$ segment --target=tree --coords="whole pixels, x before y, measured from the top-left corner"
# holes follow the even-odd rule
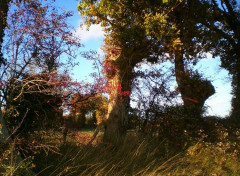
[[[203,44],[204,38],[199,32],[200,29],[198,25],[194,20],[190,20],[190,15],[194,9],[189,6],[189,1],[183,1],[171,12],[169,14],[169,20],[175,27],[175,36],[172,37],[171,41],[172,45],[170,45],[170,53],[174,56],[175,70],[176,80],[178,85],[178,89],[181,94],[187,114],[193,114],[193,116],[200,117],[203,110],[203,106],[205,102],[209,97],[215,93],[215,90],[211,82],[203,78],[197,71],[193,72],[186,68],[186,61],[191,61],[195,62],[200,58],[204,57],[204,49],[207,46]],[[201,43],[202,45],[198,44]]]
[[[190,4],[192,9],[193,8],[198,10],[192,11],[191,17],[198,23],[202,30],[200,31],[205,37],[205,43],[208,46],[206,50],[211,52],[215,56],[220,56],[221,62],[221,66],[229,71],[232,76],[232,92],[233,96],[232,103],[232,109],[231,116],[239,120],[240,116],[240,61],[240,41],[239,43],[240,35],[240,19],[239,2],[235,0],[227,0],[217,1],[213,0],[209,1],[203,0],[196,0]]]
[[[71,114],[76,117],[76,123],[81,126],[79,127],[84,127],[86,124],[86,115],[88,114],[92,114],[89,126],[93,126],[95,122],[96,123],[99,123],[98,124],[105,120],[105,116],[107,113],[107,98],[100,94],[92,94],[81,95],[80,93],[76,93],[72,95],[72,103]]]
[[[172,84],[174,80],[174,68],[161,68],[157,67],[150,67],[150,69],[139,70],[135,72],[138,76],[135,79],[133,84],[134,84],[133,90],[132,97],[131,101],[133,101],[135,105],[133,112],[138,116],[138,120],[139,128],[142,132],[147,132],[147,128],[153,124],[161,118],[164,109],[169,106],[173,106],[177,102],[176,100],[178,93],[177,91],[171,89]]]
[[[52,127],[53,122],[57,120],[57,119],[61,119],[62,114],[62,110],[59,108],[62,104],[61,94],[57,94],[55,90],[55,94],[46,93],[51,91],[52,85],[49,84],[48,78],[46,74],[41,75],[29,75],[25,78],[22,78],[20,81],[16,82],[14,87],[11,87],[15,90],[8,90],[12,92],[14,100],[10,99],[11,98],[7,99],[6,108],[5,106],[6,112],[4,113],[4,117],[8,125],[8,128],[13,138],[17,137],[21,137],[28,138],[31,133],[35,131],[39,131],[48,127]]]
[[[190,19],[189,17],[193,9],[190,9],[187,1],[170,1],[164,4],[160,4],[163,8],[159,8],[159,3],[160,2],[156,1],[151,3],[154,4],[150,9],[150,15],[148,15],[146,19],[146,23],[148,23],[147,30],[147,34],[153,38],[160,43],[159,48],[160,62],[167,60],[171,60],[175,66],[175,75],[178,86],[178,90],[181,94],[187,114],[191,114],[196,117],[200,116],[202,112],[203,106],[208,97],[209,97],[215,93],[214,87],[212,85],[210,81],[203,79],[201,75],[197,72],[192,72],[189,68],[188,62],[190,61],[194,63],[199,59],[203,57],[204,49],[205,45],[198,45],[202,42],[203,38],[199,31],[199,27],[195,21]],[[166,20],[161,23],[155,18],[154,14],[167,14]],[[161,29],[164,29],[168,32],[161,32]]]
[[[67,83],[69,81],[67,76],[56,75],[56,72],[59,72],[59,68],[63,68],[63,66],[67,66],[70,69],[69,64],[73,64],[73,62],[64,63],[60,58],[65,54],[67,54],[69,59],[75,58],[77,50],[81,45],[78,39],[74,37],[70,27],[66,22],[66,19],[71,16],[71,13],[67,12],[60,13],[57,8],[47,4],[44,5],[35,0],[36,1],[25,1],[27,2],[18,4],[13,10],[8,18],[8,24],[5,30],[5,36],[6,40],[4,43],[4,50],[2,50],[6,57],[6,64],[1,66],[1,80],[4,84],[1,88],[1,102],[4,102],[5,108],[16,103],[18,101],[27,102],[31,96],[40,98],[43,98],[45,93],[45,98],[51,96],[55,93],[58,95],[54,98],[58,98],[59,94],[63,99],[65,95],[60,95],[65,91],[64,88],[71,85]],[[67,70],[63,70],[63,74],[67,75]],[[6,113],[11,109],[6,108]],[[55,89],[49,89],[49,86],[53,88]],[[36,75],[35,79],[31,79]]]
[[[0,3],[0,67],[2,63],[3,65],[4,63],[4,58],[2,52],[2,46],[4,34],[4,30],[7,25],[7,16],[9,9],[9,7],[11,0],[1,0]],[[24,4],[25,0],[16,0],[16,3],[19,4],[23,1]],[[31,0],[27,0],[29,1]],[[15,2],[14,0],[13,2]]]
[[[105,65],[106,77],[108,81],[109,93],[109,101],[108,112],[105,124],[105,131],[104,135],[106,140],[113,142],[118,140],[125,134],[127,125],[127,119],[130,106],[130,95],[121,96],[127,92],[131,93],[132,85],[132,81],[134,77],[133,70],[136,65],[146,59],[153,62],[157,62],[159,47],[161,44],[147,33],[149,26],[151,23],[149,19],[157,21],[162,24],[167,15],[162,13],[158,14],[152,14],[151,9],[156,5],[149,1],[145,1],[141,0],[137,1],[127,0],[121,1],[113,0],[115,1],[105,0],[97,1],[81,0],[78,7],[80,12],[84,17],[85,23],[89,25],[94,24],[101,24],[104,28],[107,34],[105,41],[105,50],[106,54],[105,61]],[[162,2],[158,2],[159,8],[162,9],[161,7]],[[164,29],[160,27],[161,34],[164,33]]]

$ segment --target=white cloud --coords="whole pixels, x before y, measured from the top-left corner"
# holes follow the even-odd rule
[[[105,34],[102,27],[101,28],[100,24],[94,24],[93,26],[92,24],[88,30],[87,29],[86,25],[81,26],[83,27],[78,27],[75,34],[80,37],[83,42],[85,42],[89,40],[93,40],[100,39],[104,38],[104,34]]]
[[[100,47],[97,51],[98,54],[102,56],[105,54],[102,48]]]

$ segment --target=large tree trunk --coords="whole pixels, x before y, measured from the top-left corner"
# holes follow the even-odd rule
[[[127,123],[128,115],[127,105],[122,102],[120,102],[120,99],[116,97],[111,99],[109,104],[108,111],[107,119],[105,125],[104,141],[110,142],[115,144],[119,142],[125,136],[126,132]]]
[[[109,97],[108,112],[105,123],[105,127],[104,140],[108,142],[115,143],[117,143],[125,136],[127,128],[128,115],[130,104],[130,95],[123,95],[123,93],[127,91],[130,93],[131,91],[131,86],[133,78],[133,76],[132,72],[135,64],[133,64],[129,63],[130,59],[128,59],[131,57],[122,51],[122,54],[115,58],[113,56],[110,61],[111,64],[114,69],[108,77],[108,83],[110,87],[109,93]]]
[[[206,80],[198,79],[193,79],[184,68],[184,59],[183,54],[181,49],[180,49],[175,52],[175,73],[179,91],[180,91],[184,104],[184,109],[187,111],[185,112],[194,116],[192,117],[200,117],[202,113],[203,109],[203,106],[205,102],[209,97],[215,93],[215,90],[213,86],[210,81]]]

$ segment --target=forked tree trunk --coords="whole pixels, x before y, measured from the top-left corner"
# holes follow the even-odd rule
[[[205,102],[209,97],[215,93],[215,90],[213,86],[210,81],[206,80],[199,79],[195,79],[191,78],[189,74],[185,71],[183,54],[181,49],[180,49],[175,52],[175,73],[179,91],[180,91],[184,104],[184,108],[186,111],[186,113],[190,113],[193,117],[200,117],[202,113],[203,109],[203,106]]]

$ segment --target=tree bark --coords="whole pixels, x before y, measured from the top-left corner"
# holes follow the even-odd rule
[[[122,93],[126,91],[127,91],[131,92],[131,88],[133,77],[133,76],[132,72],[135,65],[136,64],[129,64],[129,61],[131,57],[131,53],[130,52],[130,56],[125,54],[123,50],[121,55],[116,58],[111,58],[111,62],[113,65],[116,64],[116,66],[115,70],[113,70],[114,73],[108,77],[108,83],[110,86],[109,96],[108,113],[106,117],[106,119],[104,127],[105,127],[104,140],[108,142],[115,143],[115,144],[121,141],[125,135],[126,134],[128,118],[128,114],[130,106],[130,95],[123,95]]]
[[[199,79],[195,79],[191,78],[189,74],[185,70],[184,66],[184,62],[183,51],[180,49],[175,52],[175,73],[179,91],[180,91],[184,104],[184,108],[187,114],[191,114],[195,117],[200,117],[202,113],[203,109],[203,106],[205,102],[209,97],[215,93],[215,90],[213,86],[210,81],[206,80]]]

